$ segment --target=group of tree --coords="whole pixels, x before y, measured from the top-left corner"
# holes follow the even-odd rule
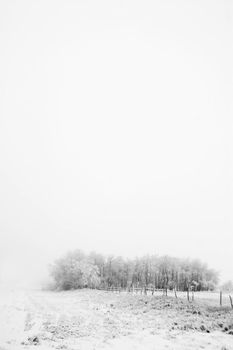
[[[174,289],[178,291],[184,291],[191,289],[198,291],[205,290],[214,290],[218,282],[218,274],[217,272],[198,260],[183,259],[167,256],[149,255],[132,259],[125,259],[121,257],[107,256],[93,252],[89,254],[84,254],[80,249],[66,254],[65,256],[59,259],[50,267],[50,271],[55,283],[55,288],[65,290],[82,288],[86,287],[91,288],[129,288],[133,286],[137,288]]]
[[[220,289],[224,292],[232,292],[233,290],[233,281],[229,280],[230,281],[227,281],[221,285]]]

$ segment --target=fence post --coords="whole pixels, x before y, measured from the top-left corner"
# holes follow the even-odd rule
[[[232,310],[233,308],[233,303],[231,295],[229,295],[229,297]]]
[[[220,306],[222,306],[222,291],[220,291]]]

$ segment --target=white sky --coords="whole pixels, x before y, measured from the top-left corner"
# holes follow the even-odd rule
[[[6,0],[0,3],[0,252],[0,273],[20,276],[39,275],[49,261],[73,248],[131,256],[147,253],[167,254],[182,257],[198,257],[222,272],[222,279],[233,279],[232,251],[233,247],[232,193],[232,131],[232,96],[233,91],[232,72],[233,8],[231,0],[146,0],[142,1],[124,0],[61,0],[20,1]]]

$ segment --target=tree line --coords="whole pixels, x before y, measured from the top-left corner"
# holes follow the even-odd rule
[[[214,270],[209,268],[207,264],[197,260],[184,259],[167,256],[149,255],[132,259],[126,259],[122,257],[106,256],[93,252],[86,254],[79,250],[74,250],[54,262],[54,264],[49,269],[55,283],[55,288],[65,290],[82,288],[86,287],[91,288],[129,288],[133,286],[137,288],[174,289],[178,291],[186,291],[190,289],[197,291],[214,290],[218,283],[218,273]]]

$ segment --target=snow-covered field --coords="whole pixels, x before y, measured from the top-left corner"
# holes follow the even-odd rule
[[[206,304],[214,306],[219,306],[220,304],[220,293],[218,292],[195,292],[194,295],[194,299],[197,301],[205,301]],[[222,296],[222,306],[230,306],[230,304],[229,293],[223,293]],[[187,293],[185,292],[177,292],[178,297],[186,299],[187,297]],[[170,291],[168,292],[168,296],[174,296],[174,292]],[[192,299],[192,294],[190,291],[190,299]],[[232,295],[233,298],[233,293],[231,293]]]
[[[181,296],[177,299],[171,296],[165,297],[159,296],[145,296],[128,294],[124,293],[120,294],[108,292],[88,290],[65,292],[30,291],[12,291],[1,290],[0,295],[0,350],[29,349],[37,346],[40,350],[51,349],[85,350],[112,349],[135,349],[161,350],[165,349],[182,350],[190,349],[233,350],[233,311],[229,308],[212,307],[213,295],[208,299],[206,293],[204,298],[196,298],[194,303],[189,303]]]

